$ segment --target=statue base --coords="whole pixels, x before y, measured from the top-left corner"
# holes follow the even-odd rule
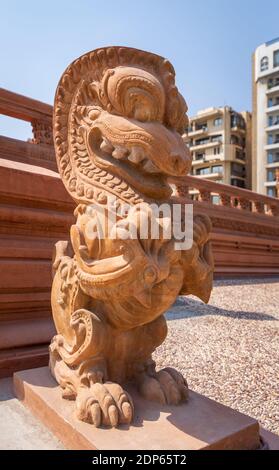
[[[47,426],[68,449],[127,450],[179,450],[224,449],[237,450],[257,449],[261,447],[261,442],[258,422],[254,419],[220,404],[190,390],[188,403],[177,406],[164,406],[142,399],[132,387],[125,387],[133,397],[135,408],[135,416],[132,425],[109,429],[101,428],[96,428],[89,424],[79,421],[75,416],[75,402],[62,399],[60,390],[47,367],[16,372],[14,376],[14,387],[16,396]]]

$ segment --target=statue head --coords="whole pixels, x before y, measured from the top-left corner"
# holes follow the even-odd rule
[[[189,173],[191,165],[191,158],[189,150],[181,137],[188,122],[186,114],[187,107],[175,84],[175,71],[168,61],[154,54],[133,49],[120,47],[108,47],[89,52],[72,63],[63,74],[57,89],[54,108],[54,137],[59,170],[65,185],[72,196],[77,202],[88,203],[105,201],[108,192],[127,202],[134,204],[149,199],[166,199],[171,195],[171,189],[166,179],[170,175],[180,176]]]

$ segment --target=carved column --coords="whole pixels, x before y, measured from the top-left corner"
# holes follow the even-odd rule
[[[261,201],[255,201],[255,205],[256,211],[257,213],[264,214],[265,212],[265,207],[263,202]]]
[[[32,143],[37,144],[53,145],[53,143],[52,126],[50,122],[48,122],[36,120],[32,122],[32,128],[33,136]]]
[[[247,210],[249,211],[251,207],[250,201],[248,199],[240,197],[239,199],[238,197],[239,204],[241,209],[243,210]]]
[[[204,190],[200,190],[199,193],[199,198],[198,198],[200,201],[210,203],[211,201],[211,195],[210,191]]]
[[[272,205],[270,206],[271,214],[274,216],[279,216],[279,206],[277,205]]]
[[[220,205],[224,206],[228,206],[231,207],[231,196],[224,193],[221,193],[220,196]]]
[[[178,196],[186,198],[190,197],[189,196],[189,187],[185,185],[176,185],[176,188]]]

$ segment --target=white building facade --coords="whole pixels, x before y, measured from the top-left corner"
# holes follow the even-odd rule
[[[279,37],[259,46],[253,55],[253,108],[252,119],[253,123],[252,138],[252,189],[262,194],[276,197],[276,168],[279,168]]]

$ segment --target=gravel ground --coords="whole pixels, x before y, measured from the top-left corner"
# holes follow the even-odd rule
[[[216,281],[208,306],[193,297],[180,297],[167,315],[169,330],[167,339],[155,354],[158,366],[172,365],[182,372],[187,379],[190,388],[222,403],[258,419],[261,424],[270,431],[279,434],[279,306],[278,298],[279,288],[279,280],[261,280],[243,281]]]

